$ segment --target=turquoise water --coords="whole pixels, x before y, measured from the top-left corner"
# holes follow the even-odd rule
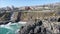
[[[17,23],[10,23],[6,25],[0,25],[0,34],[17,34],[20,28],[23,24]]]

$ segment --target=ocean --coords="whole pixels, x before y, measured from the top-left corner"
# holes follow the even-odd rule
[[[13,23],[9,22],[8,24],[4,25],[0,25],[0,34],[18,34],[19,29],[20,31],[21,26],[22,26],[27,22],[23,22]]]

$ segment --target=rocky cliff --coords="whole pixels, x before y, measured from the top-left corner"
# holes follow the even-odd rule
[[[11,7],[0,8],[0,22],[13,22],[26,21],[33,20],[34,21],[36,19],[42,19],[40,20],[45,19],[46,19],[50,18],[54,16],[55,17],[60,16],[60,4],[59,3],[55,3],[55,4],[44,5],[36,6],[31,6],[19,7],[15,7],[9,8]]]

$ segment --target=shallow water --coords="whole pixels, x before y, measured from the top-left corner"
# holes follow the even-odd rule
[[[0,25],[0,34],[17,34],[17,33],[22,25],[25,25],[23,24],[25,23],[21,24],[21,22],[17,23],[10,23],[12,22],[9,23],[5,25]]]

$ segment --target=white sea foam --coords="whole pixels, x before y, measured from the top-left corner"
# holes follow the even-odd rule
[[[18,29],[14,32],[16,32],[20,31],[20,29]]]
[[[14,32],[17,34],[19,33],[20,29],[18,29]]]
[[[12,28],[8,26],[4,25],[1,25],[1,28],[6,28],[10,30],[12,30]]]
[[[10,26],[11,23],[9,23],[5,25],[0,25],[0,27],[5,28],[12,30],[12,28]]]
[[[17,23],[23,24],[26,24],[28,22],[23,22],[21,21]]]
[[[11,25],[11,23],[10,21],[8,24],[5,25],[7,26]]]
[[[19,23],[13,23],[10,25],[15,25]]]
[[[6,25],[0,25],[0,27],[4,27]]]

